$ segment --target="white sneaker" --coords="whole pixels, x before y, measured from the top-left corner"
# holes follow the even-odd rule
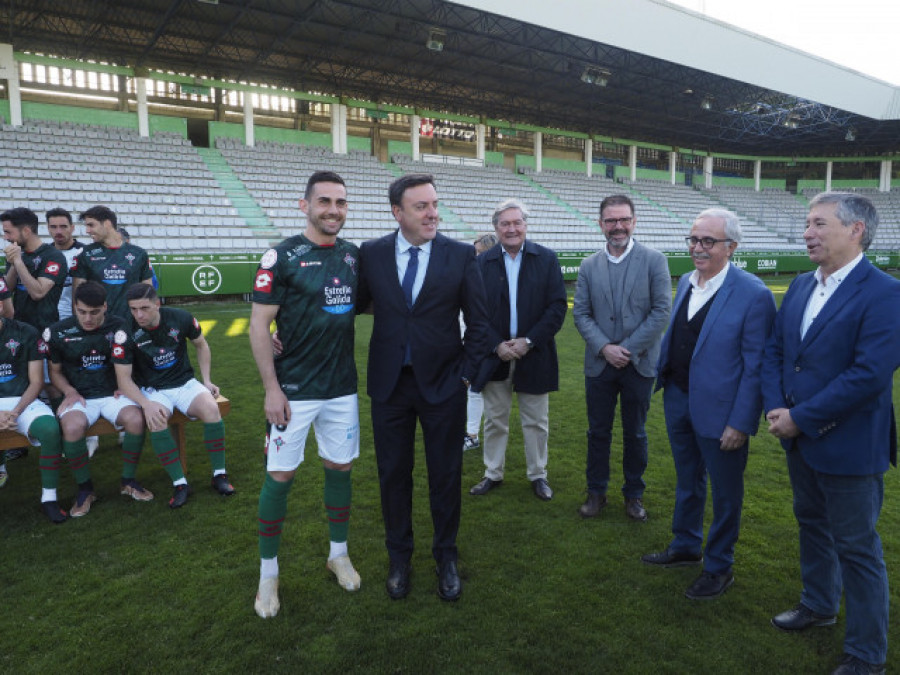
[[[86,444],[88,453],[90,458],[92,458],[97,450],[99,445],[99,437],[97,436],[86,437]]]
[[[260,579],[259,586],[254,605],[255,612],[262,618],[270,618],[276,616],[280,608],[280,604],[278,596],[278,577],[269,577]]]
[[[334,573],[340,586],[349,591],[355,591],[359,589],[361,585],[361,580],[359,575],[354,568],[350,560],[348,555],[345,554],[329,560],[325,563],[327,568]]]

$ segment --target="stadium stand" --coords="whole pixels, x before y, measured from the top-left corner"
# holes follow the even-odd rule
[[[29,120],[23,127],[1,126],[0,151],[5,158],[0,171],[0,209],[26,205],[40,215],[50,208],[61,206],[76,214],[95,204],[106,204],[116,212],[122,225],[127,226],[136,243],[158,253],[206,250],[218,252],[248,249],[245,224],[194,147],[184,138],[176,134],[159,133],[143,138],[135,130],[48,121]]]
[[[879,226],[871,248],[883,250],[888,249],[897,249],[900,245],[900,189],[895,188],[888,192],[880,192],[874,188],[839,188],[842,190],[859,193],[871,200],[879,215]],[[805,189],[802,194],[808,200],[813,198],[820,191],[816,189]]]

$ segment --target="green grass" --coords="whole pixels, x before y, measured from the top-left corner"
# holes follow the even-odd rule
[[[781,449],[765,432],[751,442],[743,527],[736,554],[736,585],[716,602],[689,601],[682,595],[697,569],[656,570],[639,563],[639,556],[668,544],[675,479],[658,395],[654,398],[648,426],[650,454],[645,501],[651,517],[646,524],[628,522],[616,493],[601,517],[584,522],[575,512],[583,500],[586,420],[581,369],[583,344],[569,316],[559,338],[562,390],[552,395],[549,478],[556,495],[551,503],[536,500],[526,479],[520,429],[513,425],[504,486],[482,498],[464,495],[459,547],[464,593],[457,604],[439,601],[430,552],[431,531],[422,454],[416,468],[414,576],[412,594],[403,601],[389,601],[383,586],[387,566],[365,382],[365,353],[372,317],[358,319],[357,355],[361,378],[362,454],[355,467],[349,551],[364,583],[354,595],[339,588],[324,565],[328,549],[327,525],[322,504],[322,471],[312,438],[292,492],[280,557],[282,610],[277,618],[263,622],[251,609],[258,576],[256,503],[263,476],[262,392],[245,335],[227,336],[234,319],[248,317],[249,306],[210,304],[190,308],[202,319],[217,321],[207,333],[213,350],[213,379],[234,404],[226,423],[229,471],[239,493],[228,500],[210,491],[198,424],[189,427],[189,477],[197,491],[186,507],[174,513],[165,506],[171,488],[153,453],[146,449],[137,477],[158,496],[152,503],[136,503],[116,494],[121,460],[113,438],[104,438],[92,465],[100,500],[87,517],[53,527],[38,513],[39,480],[34,450],[28,459],[10,462],[11,481],[0,494],[2,597],[0,601],[0,673],[120,672],[501,673],[559,672],[690,673],[830,672],[841,653],[844,624],[799,635],[782,634],[769,625],[770,616],[798,602],[800,587],[796,526],[791,511],[791,492]],[[886,499],[880,525],[889,573],[900,571],[900,504],[894,497],[900,478],[896,469],[886,474]],[[483,467],[478,451],[464,455],[463,491],[481,479]],[[62,472],[60,494],[65,507],[73,500],[74,484],[68,469]],[[614,445],[614,476],[619,480],[621,452],[618,438]],[[891,596],[894,611],[900,610],[896,583]],[[894,621],[889,636],[896,649],[898,630]]]

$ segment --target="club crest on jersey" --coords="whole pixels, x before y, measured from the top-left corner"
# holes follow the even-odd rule
[[[132,265],[133,267],[133,263],[136,258],[133,254],[129,252],[129,253],[124,256],[124,257],[131,267]]]
[[[13,356],[15,356],[18,350],[21,345],[22,344],[14,339],[11,339],[6,342],[4,346],[10,351]]]
[[[51,262],[46,265],[45,272],[48,274],[54,275],[54,276],[58,275],[59,271],[60,271],[60,267],[59,263],[55,262]]]
[[[273,267],[277,261],[277,252],[273,249],[270,248],[265,252],[261,258],[260,263],[260,267],[264,269],[269,269]]]
[[[127,339],[127,333],[123,330],[119,330],[114,333],[113,339],[114,343],[120,345],[124,345]]]
[[[180,333],[180,329],[172,327],[168,332],[167,335],[172,338],[172,339],[177,340]]]
[[[33,257],[32,263],[35,270],[39,267],[42,260],[42,256],[38,256],[34,258]]]
[[[356,273],[356,259],[348,253],[343,257],[343,262],[349,266],[354,273]]]
[[[264,293],[271,293],[273,282],[273,273],[267,270],[261,269],[257,272],[254,285],[255,290]]]

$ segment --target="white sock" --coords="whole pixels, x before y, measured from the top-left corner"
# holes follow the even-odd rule
[[[328,559],[331,560],[338,557],[348,554],[347,542],[338,542],[330,541],[330,551]]]
[[[217,476],[221,474],[225,474],[227,473],[226,469],[222,468],[224,469],[217,469],[213,471],[213,477]]]
[[[187,485],[188,483],[185,477],[181,477],[183,478],[177,480],[173,482],[173,486],[176,487],[182,485]]]
[[[270,559],[260,559],[260,579],[271,578],[277,578],[279,574],[278,560],[277,557]]]
[[[54,488],[50,489],[42,489],[42,493],[41,500],[42,503],[49,502],[57,501],[57,490]]]

